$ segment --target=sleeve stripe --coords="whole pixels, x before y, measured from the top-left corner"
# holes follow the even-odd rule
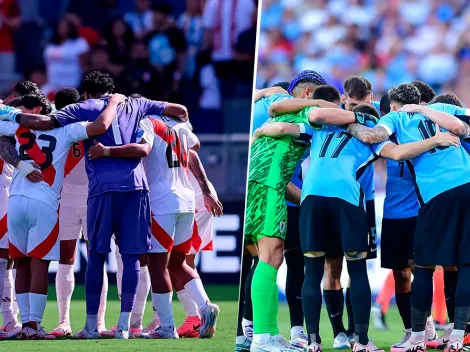
[[[384,124],[379,123],[378,125],[377,123],[377,126],[381,126],[382,127],[388,132],[389,136],[392,135],[392,131],[391,131],[390,127]]]

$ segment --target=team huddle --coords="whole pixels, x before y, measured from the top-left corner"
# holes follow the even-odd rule
[[[374,202],[374,162],[380,158],[386,159],[387,176],[381,240],[381,266],[393,270],[397,305],[405,332],[403,339],[390,347],[392,352],[424,351],[428,348],[444,349],[450,352],[470,349],[470,257],[468,250],[470,243],[470,173],[470,151],[468,143],[470,114],[453,93],[436,94],[426,83],[418,81],[394,87],[377,102],[373,98],[371,82],[362,77],[353,75],[345,80],[343,95],[314,71],[303,71],[289,83],[283,83],[255,92],[252,140],[250,155],[245,227],[245,253],[242,268],[243,299],[236,345],[236,351],[321,351],[320,314],[324,299],[334,336],[333,348],[367,352],[384,351],[371,341],[368,334],[371,309],[371,292],[367,271],[367,260],[377,256]],[[433,294],[433,276],[436,265],[444,267],[446,301],[450,327],[441,337],[437,337],[431,313]],[[291,335],[289,341],[280,334],[277,322],[278,299],[277,272],[285,257],[287,267],[286,296],[290,311]],[[344,257],[350,280],[344,297],[340,281]],[[344,304],[347,308],[348,328],[343,325]]]
[[[0,339],[54,339],[61,337],[92,339],[103,337],[127,338],[175,339],[182,337],[211,338],[215,333],[219,307],[210,302],[195,267],[195,257],[198,252],[212,249],[212,217],[222,215],[222,206],[197,154],[200,144],[189,123],[187,110],[183,105],[149,100],[136,94],[128,97],[113,93],[114,83],[108,75],[96,71],[86,75],[82,81],[83,97],[75,89],[65,88],[58,91],[55,98],[55,109],[33,82],[19,81],[0,107],[0,160],[1,164],[0,227],[0,293],[2,297],[2,324]],[[84,328],[72,335],[69,312],[75,283],[73,267],[77,242],[82,234],[87,244],[88,262],[85,277],[86,309],[86,323]],[[118,293],[121,300],[120,320],[108,331],[105,326],[105,317],[108,282],[104,268],[107,256],[111,251],[111,240],[116,244]],[[48,293],[48,269],[51,261],[59,261],[56,284],[59,319],[57,328],[45,332],[42,323]],[[186,311],[186,319],[179,329],[175,327],[172,306],[173,288]],[[154,314],[148,326],[143,327],[143,315],[150,288]]]

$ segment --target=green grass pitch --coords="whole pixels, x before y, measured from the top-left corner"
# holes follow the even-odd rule
[[[19,351],[24,352],[28,351],[61,352],[83,351],[90,352],[98,351],[115,352],[160,351],[164,352],[169,351],[202,351],[206,352],[219,351],[230,351],[234,350],[238,304],[238,285],[229,285],[208,285],[206,289],[211,300],[220,306],[221,312],[218,322],[216,336],[212,339],[148,340],[144,339],[120,340],[109,339],[91,340],[66,340],[62,339],[50,341],[0,341],[0,351]],[[84,286],[76,286],[71,305],[71,318],[72,328],[74,332],[84,327],[85,319]],[[109,287],[106,315],[107,328],[110,328],[117,323],[120,305],[117,295],[117,290],[115,286]],[[58,316],[55,293],[55,289],[52,285],[49,290],[49,300],[47,304],[43,324],[46,330],[55,328]],[[178,326],[184,320],[184,310],[174,295],[174,308],[175,322]],[[150,294],[144,318],[144,324],[149,323],[153,316]]]
[[[213,285],[205,287],[211,299],[221,307],[221,313],[219,317],[216,336],[212,339],[203,340],[193,339],[167,340],[153,340],[135,339],[126,341],[110,339],[90,340],[66,340],[62,339],[54,341],[0,341],[0,351],[42,351],[46,352],[73,351],[98,351],[115,352],[124,351],[128,352],[139,351],[202,351],[206,352],[219,351],[234,351],[236,329],[238,289],[235,285],[230,286]],[[376,330],[371,326],[370,337],[378,346],[388,351],[390,346],[400,340],[403,334],[401,319],[395,306],[392,306],[386,318],[390,330],[385,332]],[[84,286],[77,286],[72,300],[71,311],[72,328],[75,332],[83,327],[85,320]],[[108,329],[114,325],[118,319],[120,303],[117,297],[117,291],[115,286],[110,286],[108,294],[108,302],[106,320]],[[47,305],[43,323],[46,329],[53,329],[57,323],[58,315],[55,300],[55,289],[51,285],[49,293],[49,300]],[[327,314],[323,309],[321,320],[321,333],[324,351],[333,351],[332,344],[333,337]],[[286,304],[281,304],[279,310],[279,322],[281,331],[285,337],[289,336],[290,325],[288,308]],[[178,325],[184,319],[184,312],[175,295],[174,309],[175,321]],[[153,316],[150,295],[143,323],[148,323]],[[346,314],[344,314],[345,324],[346,324]]]

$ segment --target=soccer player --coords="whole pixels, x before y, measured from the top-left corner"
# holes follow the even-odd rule
[[[121,311],[116,338],[129,338],[130,314],[135,298],[139,275],[139,255],[148,251],[150,247],[150,214],[147,182],[140,159],[104,158],[91,162],[87,157],[86,164],[89,186],[87,221],[89,244],[89,257],[86,275],[87,320],[85,328],[75,335],[80,338],[98,338],[97,317],[103,282],[103,274],[105,259],[110,250],[110,240],[114,232],[123,260],[123,277]],[[106,74],[95,71],[86,75],[82,83],[86,101],[66,107],[52,117],[24,114],[12,114],[9,110],[0,111],[0,118],[7,119],[15,118],[20,124],[45,130],[79,121],[94,121],[105,108],[108,102],[107,96],[114,90],[113,80]],[[147,114],[162,114],[171,115],[183,120],[187,120],[187,110],[182,105],[152,101],[142,98],[129,98],[125,104],[118,106],[117,113],[110,130],[95,139],[105,145],[125,145],[136,140],[140,120]],[[94,142],[87,139],[84,144],[86,151]],[[119,148],[112,156],[121,156]]]
[[[436,94],[433,88],[423,81],[416,80],[411,82],[412,85],[417,88],[420,93],[420,103],[423,104],[427,104],[429,103],[435,98]]]
[[[360,185],[357,180],[366,167],[377,158],[377,154],[396,159],[404,159],[422,152],[438,145],[458,144],[458,138],[447,135],[405,147],[390,143],[374,146],[375,153],[369,146],[356,142],[341,128],[328,126],[313,132],[310,166],[303,184],[300,227],[302,250],[306,258],[306,276],[302,293],[309,337],[308,351],[321,351],[321,340],[319,334],[319,323],[322,300],[320,286],[324,271],[325,256],[338,251],[338,243],[341,243],[347,259],[348,269],[351,279],[351,294],[357,339],[353,350],[378,351],[377,347],[369,340],[367,332],[371,305],[370,298],[370,289],[367,276],[366,258],[368,249],[367,220],[364,208],[364,198]],[[333,109],[314,109],[309,114],[309,118],[328,118],[346,121],[353,116],[360,120],[373,121],[370,116],[359,112],[363,109],[370,112],[371,105],[361,104],[355,108],[356,113]],[[283,133],[275,132],[277,125],[266,126],[264,133],[277,136],[288,135],[296,138],[301,131],[297,125],[282,124]],[[332,182],[337,183],[335,187],[330,186]]]
[[[115,114],[109,112],[103,113],[94,123],[87,123],[73,124],[65,128],[48,131],[35,131],[13,122],[0,122],[0,135],[15,136],[21,159],[32,160],[41,167],[44,181],[39,183],[32,183],[17,171],[15,171],[10,191],[10,198],[8,204],[8,222],[10,246],[10,255],[15,261],[17,272],[15,286],[22,323],[22,337],[26,339],[48,338],[55,338],[55,336],[47,334],[41,326],[42,319],[47,299],[48,279],[48,269],[50,261],[59,259],[58,226],[58,212],[60,193],[63,181],[66,156],[71,146],[75,142],[104,133],[111,124]],[[9,111],[12,120],[22,110],[2,108]],[[110,99],[117,104],[125,99],[117,96]],[[23,110],[27,113],[33,113],[34,111]]]
[[[33,94],[40,95],[41,93],[38,87],[34,82],[27,80],[20,80],[14,86],[12,91],[8,97],[3,101],[3,104],[9,104],[12,100],[16,98],[20,98],[28,94]]]
[[[83,142],[81,141],[73,144],[69,151],[65,164],[64,181],[63,187],[61,192],[59,220],[60,258],[55,280],[57,300],[59,315],[59,325],[49,333],[58,337],[72,336],[72,331],[70,325],[70,305],[75,283],[75,279],[73,270],[77,242],[83,230],[83,237],[87,239],[86,215],[87,211],[88,181],[85,169],[84,151]],[[55,106],[57,110],[79,102],[81,96],[75,88],[62,88],[55,94]],[[98,315],[98,329],[101,333],[105,329],[104,314],[106,305],[107,283],[106,270],[103,282],[103,288]]]
[[[463,346],[464,333],[470,314],[469,302],[470,302],[469,290],[470,267],[466,250],[470,236],[467,221],[470,209],[466,200],[470,191],[470,176],[467,171],[470,162],[470,158],[463,148],[440,147],[411,159],[413,167],[412,174],[416,179],[418,200],[422,206],[418,215],[414,246],[415,266],[412,287],[412,333],[410,339],[402,346],[401,351],[425,349],[425,330],[426,322],[432,302],[432,278],[435,266],[459,266],[454,327],[447,345],[446,350],[460,350]],[[427,140],[437,132],[433,126],[433,122],[459,136],[466,137],[469,133],[469,126],[453,116],[418,105],[413,105],[403,108],[405,104],[419,104],[419,92],[413,85],[402,84],[389,91],[392,112],[382,119],[376,127],[370,128],[356,124],[349,127],[349,131],[357,138],[366,143],[377,143],[388,139],[391,134],[395,133],[399,142],[404,143],[420,140]],[[402,108],[400,112],[395,111]]]

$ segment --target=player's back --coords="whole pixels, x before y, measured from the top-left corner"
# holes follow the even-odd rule
[[[189,149],[197,143],[197,139],[184,123],[180,123],[171,118],[163,116],[150,116],[150,118],[142,121],[145,124],[150,124],[151,129],[154,134],[154,139],[152,149],[150,153],[143,161],[143,163],[150,189],[150,197],[153,204],[159,205],[157,209],[152,209],[154,214],[161,214],[183,212],[194,212],[194,192],[189,179],[188,171]],[[144,129],[149,128],[144,125]]]
[[[356,206],[364,206],[364,193],[358,181],[361,177],[366,169],[377,157],[374,150],[378,153],[382,145],[372,146],[367,145],[355,139],[343,129],[335,126],[324,126],[322,129],[314,131],[311,143],[310,156],[311,154],[310,166],[306,174],[302,191],[302,201],[309,195],[340,198],[347,201]]]
[[[73,203],[78,206],[82,206],[86,205],[88,194],[88,177],[85,169],[84,146],[82,141],[73,144],[70,148],[66,159],[64,171],[64,181],[61,196],[61,200],[62,204],[67,204],[71,207]]]
[[[463,147],[436,147],[410,160],[411,174],[415,175],[418,188],[418,200],[425,203],[435,196],[445,191],[470,182],[470,174],[468,170],[470,166],[470,157]],[[435,135],[435,124],[426,117],[417,113],[391,112],[382,118],[379,123],[391,132],[396,132],[397,142],[403,144],[418,141],[429,138]],[[446,131],[442,127],[441,130]]]
[[[112,191],[125,192],[123,191],[147,190],[147,182],[141,161],[141,159],[121,158],[110,157],[93,160],[86,159],[86,170],[89,177],[89,197]],[[108,147],[136,143],[140,120],[152,111],[162,113],[164,109],[164,103],[141,98],[129,98],[126,102],[117,106],[116,117],[113,121],[111,126],[104,134],[97,136],[91,140],[84,141],[85,152],[94,145],[94,139]],[[97,99],[90,99],[80,103],[70,105],[58,111],[56,117],[60,124],[65,125],[79,121],[95,121],[105,109],[108,103],[108,97]]]
[[[57,209],[64,178],[64,167],[70,148],[74,142],[87,138],[86,127],[86,123],[82,122],[55,129],[48,131],[36,131],[16,124],[12,128],[11,132],[15,131],[16,147],[21,159],[30,162],[34,162],[40,166],[44,181],[37,183],[30,182],[28,179],[15,170],[10,190],[10,196],[21,195],[31,198],[37,199],[42,201],[51,207]]]

